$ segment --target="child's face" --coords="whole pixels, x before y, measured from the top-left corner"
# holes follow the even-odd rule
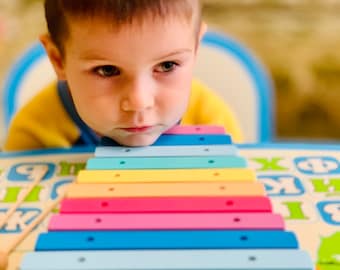
[[[68,82],[77,111],[81,117],[94,131],[103,136],[107,136],[124,145],[135,146],[142,146],[152,144],[160,134],[178,122],[186,110],[190,94],[193,67],[196,54],[197,39],[194,27],[191,23],[172,18],[167,21],[155,20],[146,20],[143,25],[123,25],[118,32],[110,24],[106,24],[101,19],[93,20],[73,20],[70,26],[70,36],[65,43],[65,56],[64,61],[57,63],[53,59],[59,78]]]

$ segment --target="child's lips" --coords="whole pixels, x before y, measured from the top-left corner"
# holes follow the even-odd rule
[[[152,126],[139,126],[141,127],[137,127],[121,128],[121,129],[128,132],[133,133],[139,133],[146,132],[152,129]]]

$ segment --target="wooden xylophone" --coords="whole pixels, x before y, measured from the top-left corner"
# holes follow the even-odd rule
[[[230,136],[224,134],[223,128],[211,126],[177,126],[161,136],[153,146],[133,148],[114,146],[103,146],[97,147],[94,158],[88,160],[86,169],[79,173],[75,183],[68,185],[65,199],[61,202],[60,213],[52,216],[48,226],[48,232],[40,234],[36,243],[35,252],[28,253],[24,256],[20,270],[86,270],[162,269],[170,270],[181,269],[270,270],[314,270],[309,254],[299,248],[297,239],[294,233],[286,230],[282,216],[273,213],[270,201],[266,196],[264,188],[256,179],[255,171],[247,168],[246,160],[238,154],[237,147],[233,145]]]

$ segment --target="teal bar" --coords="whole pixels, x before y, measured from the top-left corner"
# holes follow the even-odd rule
[[[122,157],[100,158],[90,158],[87,163],[86,169],[91,170],[110,170],[117,169],[121,170],[128,169],[179,169],[212,168],[247,168],[247,162],[245,158],[238,156],[208,156],[206,157],[150,157],[138,158],[130,157],[126,158]]]
[[[301,250],[274,250],[259,250],[255,249],[241,250],[222,250],[183,250],[123,251],[101,251],[43,252],[28,253],[24,256],[20,270],[121,270],[314,270],[311,259],[307,253]]]

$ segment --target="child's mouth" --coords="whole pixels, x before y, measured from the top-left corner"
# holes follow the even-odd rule
[[[145,132],[151,129],[153,127],[151,126],[143,126],[141,127],[134,127],[126,128],[122,128],[122,130],[132,133],[140,133]]]

